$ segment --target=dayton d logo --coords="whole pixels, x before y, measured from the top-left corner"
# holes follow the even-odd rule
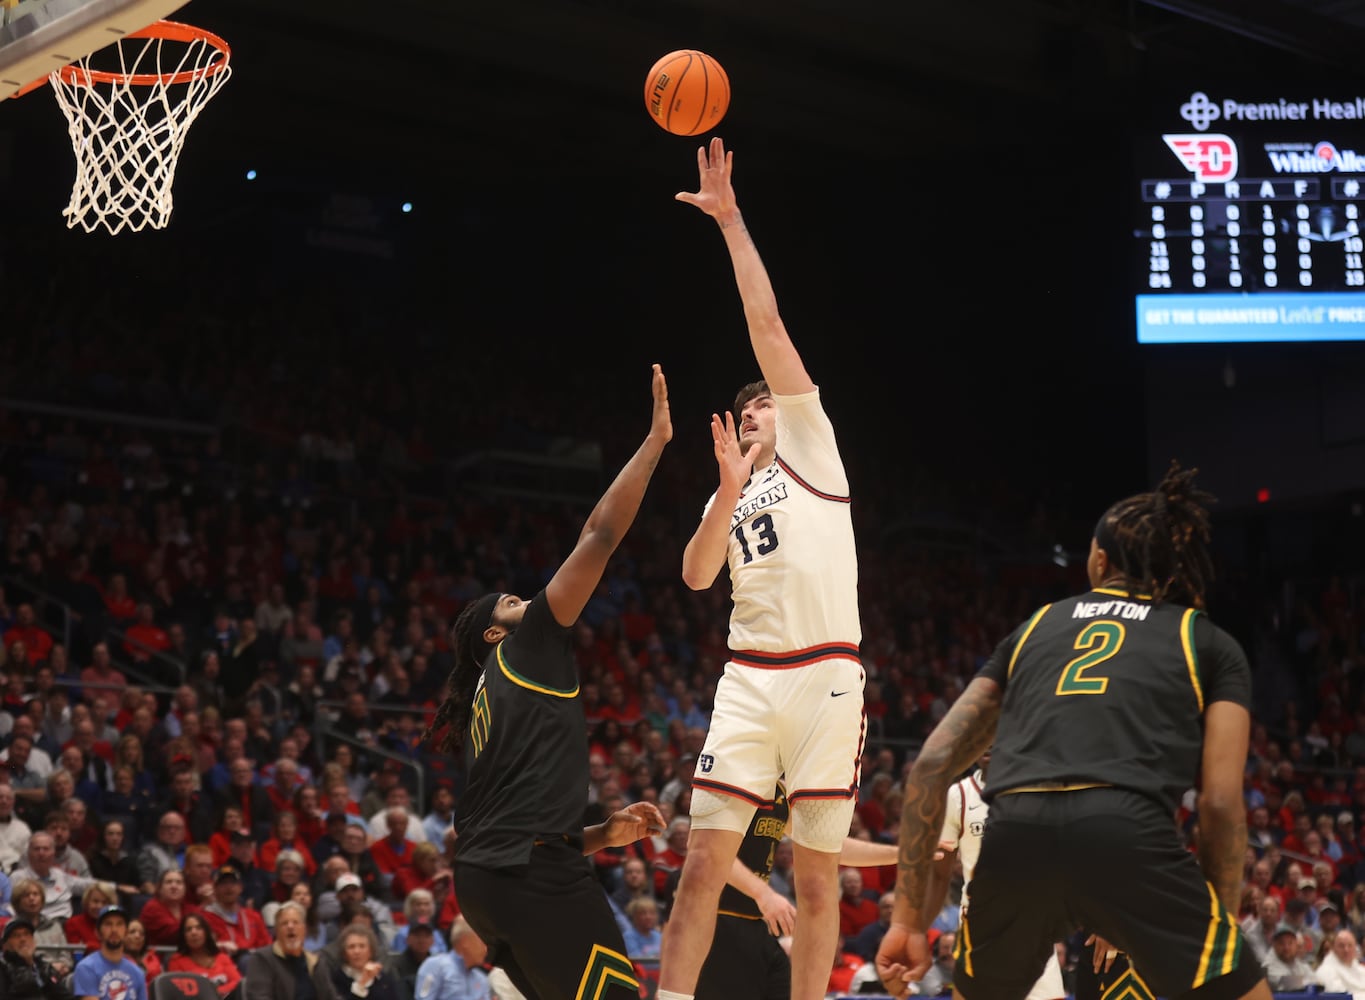
[[[710,773],[714,766],[715,761],[713,755],[707,754],[701,754],[698,759],[698,764],[703,773]]]
[[[1165,134],[1162,138],[1171,150],[1195,176],[1198,181],[1218,183],[1234,180],[1238,172],[1239,160],[1236,144],[1229,136],[1221,134]]]

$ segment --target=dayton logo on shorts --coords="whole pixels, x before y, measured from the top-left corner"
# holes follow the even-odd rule
[[[984,829],[984,824],[980,821],[974,821],[969,824],[969,833],[973,836],[978,837],[982,836]]]
[[[1236,177],[1239,164],[1237,145],[1229,136],[1221,134],[1198,135],[1194,134],[1164,134],[1163,139],[1172,151],[1200,182],[1222,182],[1229,181]]]
[[[710,773],[714,767],[715,759],[713,755],[707,754],[701,754],[698,759],[698,764],[703,773]]]

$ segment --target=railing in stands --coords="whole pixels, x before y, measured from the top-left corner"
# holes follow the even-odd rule
[[[330,716],[333,710],[339,710],[346,707],[346,702],[323,700],[318,702],[314,721],[313,740],[319,760],[328,760],[327,741],[346,743],[362,753],[397,762],[403,767],[412,771],[415,785],[414,814],[413,819],[420,821],[426,807],[425,783],[426,775],[421,762],[334,729]],[[414,704],[402,705],[366,702],[366,708],[370,711],[398,714],[412,714],[421,718],[430,711],[427,707]]]

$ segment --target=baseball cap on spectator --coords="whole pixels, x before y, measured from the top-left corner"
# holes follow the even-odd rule
[[[1272,938],[1278,938],[1284,935],[1296,936],[1297,931],[1286,923],[1281,922],[1277,925]]]
[[[232,832],[230,838],[230,842],[235,843],[243,843],[254,842],[256,838],[249,828],[242,828]]]
[[[349,887],[363,888],[361,880],[355,873],[346,872],[339,876],[336,880],[334,887],[337,892]]]
[[[6,943],[14,932],[21,930],[27,930],[31,933],[35,933],[35,927],[32,921],[25,918],[16,917],[10,920],[5,926],[2,933],[0,931],[0,944]]]
[[[1316,902],[1316,908],[1319,913],[1330,910],[1340,915],[1340,911],[1335,903],[1330,899],[1324,899]]]
[[[1300,890],[1311,888],[1316,889],[1317,885],[1316,881],[1312,878],[1304,877],[1298,883],[1297,888]]]
[[[128,916],[126,910],[121,906],[117,904],[113,904],[103,907],[99,912],[96,923],[97,930],[109,916],[121,916],[126,920]]]
[[[354,825],[368,831],[368,827],[366,822],[363,817],[353,814],[348,813],[345,814],[347,823],[350,825]]]
[[[409,925],[409,938],[413,934],[425,932],[435,934],[435,928],[429,921],[417,921]]]
[[[326,813],[325,822],[329,824],[335,821],[346,822],[349,815],[345,812],[340,810],[333,810]]]
[[[229,864],[224,864],[216,869],[214,873],[213,880],[215,884],[230,878],[241,881],[241,872],[235,865]]]
[[[1354,815],[1349,811],[1343,811],[1337,815],[1337,824],[1340,825],[1350,824],[1354,823]]]

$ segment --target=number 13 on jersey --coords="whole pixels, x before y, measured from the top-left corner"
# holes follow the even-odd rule
[[[773,527],[773,520],[771,514],[764,514],[754,520],[750,526],[755,535],[755,545],[752,551],[742,525],[734,529],[736,539],[742,551],[744,564],[751,563],[755,555],[764,556],[778,547],[778,540]]]
[[[1087,671],[1117,654],[1125,639],[1126,631],[1124,625],[1118,622],[1102,621],[1089,624],[1079,632],[1073,647],[1082,654],[1069,661],[1063,670],[1056,689],[1056,695],[1100,695],[1106,692],[1109,681],[1108,677],[1087,676]]]

